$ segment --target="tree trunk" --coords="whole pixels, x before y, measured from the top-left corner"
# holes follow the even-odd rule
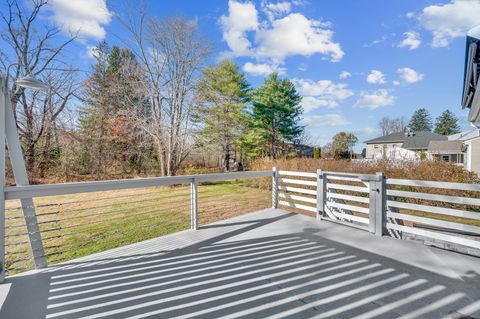
[[[229,171],[230,153],[229,147],[228,146],[224,149],[223,164],[223,168],[224,172],[228,172]]]
[[[26,156],[27,164],[26,162],[27,170],[30,174],[33,174],[34,169],[35,165],[35,155],[36,157],[35,150],[35,144],[32,142],[34,141],[28,141],[26,152]]]
[[[50,128],[45,136],[45,138],[42,149],[42,155],[41,161],[39,165],[39,173],[41,178],[44,178],[47,168],[49,160],[50,148],[51,133]]]

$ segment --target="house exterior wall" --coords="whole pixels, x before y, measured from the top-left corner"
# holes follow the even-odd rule
[[[366,151],[366,159],[380,159],[385,157],[389,159],[410,160],[415,160],[419,158],[417,152],[401,148],[402,142],[397,142],[393,143],[387,143],[367,144]]]
[[[465,144],[468,146],[465,162],[465,168],[470,171],[480,174],[480,137],[479,137],[466,141],[465,140]]]

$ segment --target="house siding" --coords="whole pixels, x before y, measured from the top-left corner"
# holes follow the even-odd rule
[[[480,137],[479,137],[472,139],[465,142],[465,143],[468,147],[467,155],[465,161],[465,166],[467,170],[480,174]]]
[[[390,159],[398,159],[413,160],[418,158],[416,152],[402,148],[402,142],[394,142],[390,143],[383,143],[367,144],[366,151],[366,159],[378,159],[386,157]]]

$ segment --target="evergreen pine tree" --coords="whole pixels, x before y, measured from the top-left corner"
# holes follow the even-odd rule
[[[249,86],[245,79],[244,74],[239,72],[238,66],[233,62],[229,60],[224,60],[214,67],[206,68],[202,71],[203,77],[197,82],[197,100],[199,103],[196,118],[201,124],[201,129],[199,133],[200,139],[202,144],[208,147],[213,147],[220,146],[223,154],[223,165],[224,171],[228,171],[231,154],[241,144],[241,140],[247,128],[247,123],[246,102],[250,99]]]
[[[416,131],[427,131],[431,132],[432,130],[432,120],[430,115],[427,109],[423,108],[420,108],[414,112],[408,126],[411,130]]]
[[[301,97],[296,90],[292,82],[287,79],[280,79],[276,73],[272,73],[260,88],[256,89],[253,106],[253,130],[262,142],[259,146],[263,148],[265,152],[274,158],[276,158],[283,152],[282,147],[286,143],[291,143],[302,134],[304,128],[299,123],[303,110],[301,106]]]
[[[460,129],[458,124],[458,120],[455,116],[451,111],[447,109],[438,117],[437,116],[435,127],[435,133],[443,135],[450,135],[455,134],[460,132]]]

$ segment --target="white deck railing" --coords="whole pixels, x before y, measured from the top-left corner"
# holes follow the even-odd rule
[[[307,212],[314,212],[318,218],[366,230],[379,235],[389,235],[399,238],[413,238],[441,247],[471,253],[473,249],[477,249],[476,255],[480,255],[480,185],[476,184],[400,179],[385,179],[382,173],[374,174],[364,174],[329,172],[319,170],[315,173],[283,171],[278,171],[277,188],[279,198],[278,205]]]
[[[5,247],[5,238],[15,241],[16,238],[26,237],[30,247],[28,251],[33,257],[35,268],[43,268],[48,266],[47,259],[43,242],[47,239],[54,240],[62,236],[56,234],[60,231],[72,235],[82,227],[97,223],[98,216],[113,215],[101,221],[115,221],[118,214],[131,212],[116,206],[136,202],[142,206],[134,206],[140,210],[127,216],[138,216],[139,220],[145,217],[149,212],[158,211],[155,207],[155,199],[143,197],[146,193],[133,192],[130,198],[125,198],[112,196],[108,197],[101,196],[97,199],[91,196],[87,198],[90,202],[109,200],[114,202],[118,201],[117,205],[109,203],[109,210],[104,212],[99,205],[83,208],[75,207],[76,203],[71,201],[67,203],[70,210],[65,211],[61,218],[52,219],[44,216],[59,214],[59,211],[50,209],[47,213],[37,214],[36,210],[45,207],[62,206],[62,203],[58,204],[53,199],[51,203],[40,205],[35,205],[33,199],[54,196],[126,190],[144,188],[155,188],[161,186],[184,185],[190,185],[188,191],[181,194],[190,196],[177,199],[177,207],[172,200],[170,209],[189,207],[190,213],[191,229],[197,229],[198,223],[199,199],[198,185],[207,182],[266,177],[272,177],[272,171],[250,171],[246,172],[239,172],[182,176],[115,180],[37,185],[15,186],[4,187],[4,200],[0,215],[1,220],[6,221],[5,208],[5,201],[20,200],[21,206],[14,208],[23,214],[7,218],[19,222],[0,228],[0,246]],[[5,277],[5,250],[0,254],[1,280]],[[68,215],[69,211],[82,212],[80,217]],[[9,245],[20,245],[25,246],[25,242],[18,241]],[[189,197],[189,206],[185,205],[185,200]],[[38,220],[39,215],[46,220]],[[48,228],[42,227],[46,224],[50,224]],[[19,230],[26,229],[25,233]],[[7,230],[12,231],[6,235]],[[170,198],[167,193],[166,198]],[[206,198],[201,196],[201,200]]]
[[[199,183],[249,178],[272,177],[272,207],[283,207],[309,213],[320,219],[334,222],[368,231],[379,236],[388,235],[403,239],[413,237],[426,238],[425,242],[445,248],[454,249],[469,253],[469,249],[475,249],[480,253],[480,185],[472,184],[400,179],[386,179],[382,173],[372,174],[361,174],[318,171],[314,173],[285,171],[274,168],[273,171],[258,171],[167,177],[55,184],[4,187],[4,200],[21,200],[22,215],[11,217],[16,220],[24,220],[24,225],[9,225],[10,229],[25,226],[26,231],[6,235],[6,227],[0,228],[0,240],[25,236],[24,241],[15,242],[10,245],[28,245],[36,268],[47,267],[47,256],[43,243],[47,239],[55,239],[56,231],[68,231],[75,232],[78,228],[95,222],[96,215],[116,215],[123,210],[121,206],[109,211],[96,211],[100,206],[82,208],[74,207],[75,202],[70,202],[66,213],[68,218],[44,219],[44,215],[57,214],[56,210],[50,210],[43,214],[37,214],[35,209],[57,205],[53,203],[34,205],[33,199],[53,196],[124,190],[162,186],[189,185],[181,195],[175,194],[170,197],[186,195],[177,206],[188,210],[191,229],[198,229],[199,204],[208,203],[208,197],[216,195],[203,196],[198,187]],[[130,198],[123,194],[118,196],[131,203],[146,203],[134,209],[148,208],[157,203],[157,198],[143,198],[140,193],[132,193]],[[128,212],[127,218],[135,217],[155,220],[156,216],[144,215],[151,211]],[[5,253],[1,251],[0,255],[3,277],[4,273]],[[84,211],[80,215],[71,217],[69,211]],[[47,228],[38,226],[49,223],[61,226]],[[5,221],[5,209],[0,209],[0,218]],[[106,197],[94,200],[114,199],[117,197]],[[168,201],[164,209],[174,209],[176,206],[168,207]],[[230,205],[237,205],[238,196]],[[68,219],[68,225],[60,224]],[[83,223],[71,222],[75,219]],[[43,217],[39,222],[38,215]],[[3,248],[6,242],[1,242]]]

